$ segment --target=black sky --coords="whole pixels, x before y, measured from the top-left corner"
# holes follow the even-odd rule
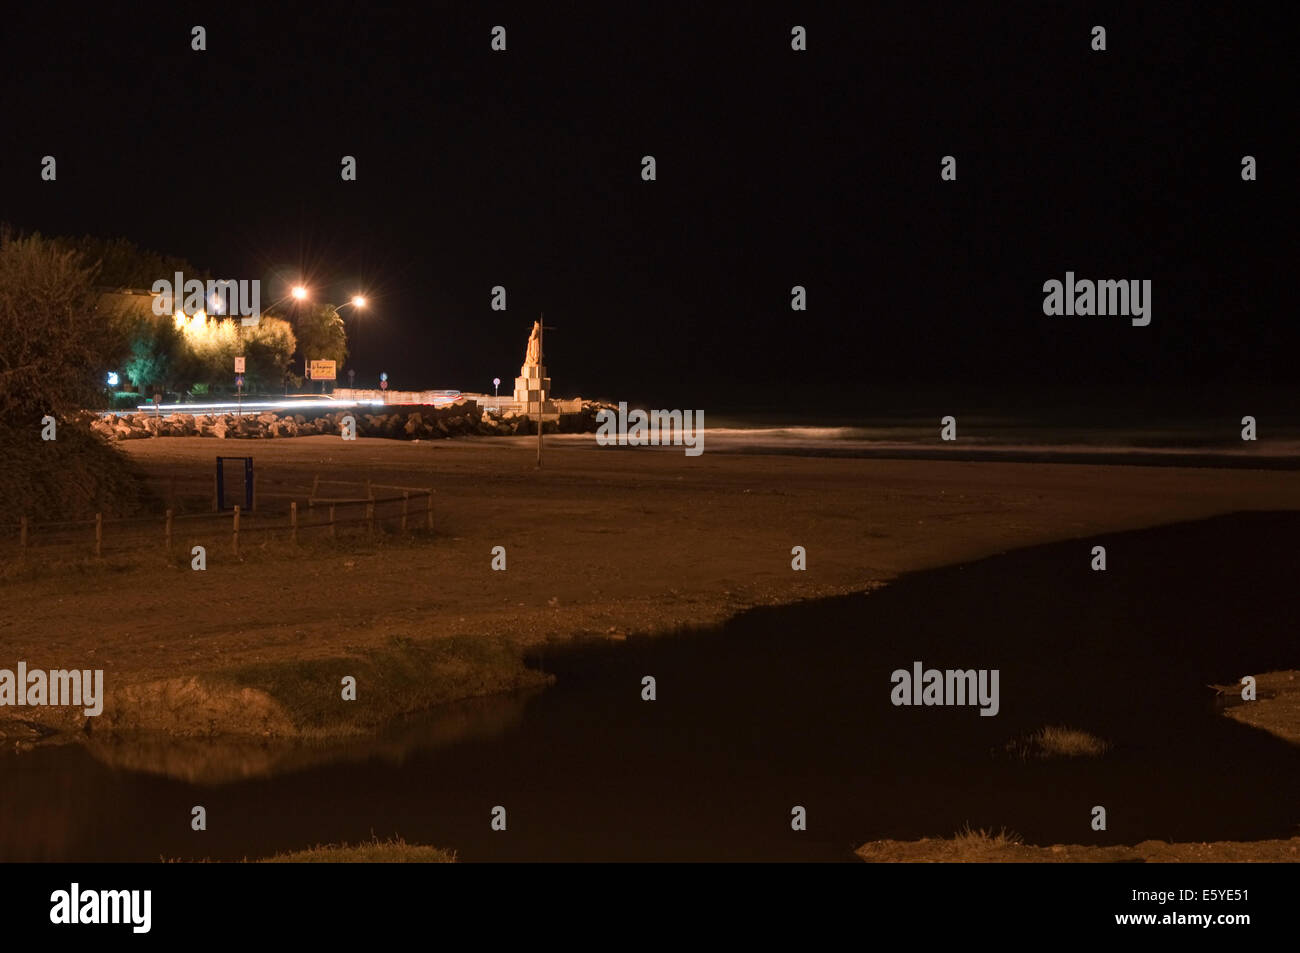
[[[546,311],[548,364],[558,392],[726,411],[764,406],[825,407],[839,416],[992,408],[1030,413],[1058,406],[1111,417],[1147,412],[1293,413],[1297,333],[1291,288],[1297,248],[1282,185],[1295,174],[1283,133],[1293,122],[1294,54],[1283,10],[1118,4],[528,4],[428,4],[390,11],[322,3],[274,13],[195,3],[150,10],[8,10],[2,37],[5,133],[0,155],[0,218],[43,233],[123,235],[148,248],[183,256],[220,277],[267,279],[273,268],[303,269],[321,295],[340,302],[360,282],[374,300],[359,346],[362,378],[387,369],[395,385],[483,390],[516,374],[532,319]],[[1153,323],[1136,329],[1123,317],[1044,317],[1042,283],[1071,270],[1084,277],[1152,279]],[[939,181],[942,155],[957,156],[958,182]],[[1260,181],[1241,182],[1242,155],[1257,156]],[[790,311],[790,287],[807,286],[809,311]],[[58,182],[40,182],[40,158],[57,156]],[[340,181],[340,156],[357,156],[358,181]],[[657,157],[658,182],[640,181],[641,155]],[[489,50],[492,25],[508,28],[508,52]],[[790,51],[792,25],[808,28],[808,52]],[[490,288],[507,287],[509,311],[490,310]],[[1107,27],[1107,52],[1090,51],[1092,25]],[[207,28],[207,52],[189,49],[193,24]]]

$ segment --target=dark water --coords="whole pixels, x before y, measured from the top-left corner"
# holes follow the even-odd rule
[[[1294,607],[1300,513],[1254,513],[1024,550],[974,564],[915,575],[873,594],[750,613],[719,629],[548,652],[538,663],[558,676],[556,687],[528,697],[474,702],[405,724],[363,745],[291,754],[270,776],[220,783],[193,783],[112,762],[194,775],[214,749],[68,747],[0,757],[0,856],[3,860],[210,858],[258,857],[315,843],[394,835],[456,849],[463,860],[848,860],[855,844],[881,837],[946,836],[964,825],[1014,829],[1030,843],[1131,843],[1143,840],[1259,839],[1300,833],[1300,748],[1218,716],[1207,683],[1300,664]],[[976,708],[893,707],[889,673],[916,660],[937,668],[999,668],[1001,714],[980,718]],[[1052,722],[1092,731],[1114,746],[1103,758],[1025,763],[1002,752],[1007,741]],[[1089,571],[1089,548],[1098,541],[1108,547],[1109,571]],[[508,831],[491,832],[488,815],[495,804],[508,808]],[[208,808],[207,832],[188,828],[193,804]],[[808,809],[808,832],[789,830],[793,805]],[[1091,806],[1107,807],[1109,830],[1090,830]],[[641,677],[657,677],[658,701],[641,701]],[[231,761],[252,771],[259,763],[255,753]]]

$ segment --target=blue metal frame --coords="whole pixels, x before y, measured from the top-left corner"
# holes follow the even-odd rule
[[[252,511],[254,502],[253,491],[253,457],[216,456],[216,486],[217,502],[219,511],[233,508],[233,504],[229,507],[225,504],[224,493],[224,471],[223,462],[227,460],[244,460],[244,481],[245,499],[243,511]]]

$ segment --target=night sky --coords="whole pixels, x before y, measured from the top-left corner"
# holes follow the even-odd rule
[[[304,273],[316,296],[341,303],[359,286],[373,301],[361,331],[358,384],[387,369],[395,387],[511,388],[533,318],[547,313],[547,364],[557,393],[724,412],[769,407],[864,416],[992,408],[1031,415],[1055,407],[1132,423],[1140,413],[1294,414],[1297,323],[1291,291],[1297,247],[1282,184],[1294,178],[1295,148],[1281,148],[1293,115],[1294,39],[1280,12],[1233,6],[1225,15],[1189,5],[1021,4],[423,4],[407,13],[311,3],[291,15],[180,3],[165,11],[9,9],[1,39],[5,136],[0,152],[0,218],[41,233],[119,235],[232,279]],[[1070,270],[1080,278],[1153,280],[1152,325],[1136,329],[1123,317],[1044,316],[1042,283]],[[792,285],[807,286],[808,312],[790,311]],[[357,156],[358,181],[340,181],[341,156]],[[957,157],[958,181],[940,182],[940,158]],[[58,182],[40,181],[40,158],[57,157]],[[790,50],[792,25],[808,28],[808,52]],[[1241,156],[1257,157],[1259,181],[1241,181]],[[491,52],[490,29],[507,27],[508,52]],[[659,180],[642,182],[640,158],[655,155]],[[508,311],[490,310],[490,289],[507,287]],[[190,28],[207,28],[207,52],[190,50]],[[1106,26],[1108,50],[1092,52],[1090,29]]]

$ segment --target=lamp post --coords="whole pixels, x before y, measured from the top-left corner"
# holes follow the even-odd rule
[[[337,306],[326,302],[326,307],[330,308],[336,316],[340,318],[340,322],[346,322],[340,310],[344,307],[351,307],[357,310],[366,308],[368,303],[364,295],[356,294],[349,301]],[[310,295],[309,289],[303,285],[297,285],[292,288],[292,296],[299,301],[305,301],[309,299]],[[359,322],[354,322],[354,349],[359,340]],[[309,359],[304,354],[305,366]],[[350,384],[352,376],[350,373]]]
[[[344,320],[339,308],[350,306],[355,309],[354,313],[367,307],[367,299],[361,295],[354,295],[349,302],[334,308],[334,313]],[[354,366],[359,352],[359,336],[360,320],[354,320],[353,349],[352,357]],[[352,373],[350,369],[349,373],[351,382]]]

